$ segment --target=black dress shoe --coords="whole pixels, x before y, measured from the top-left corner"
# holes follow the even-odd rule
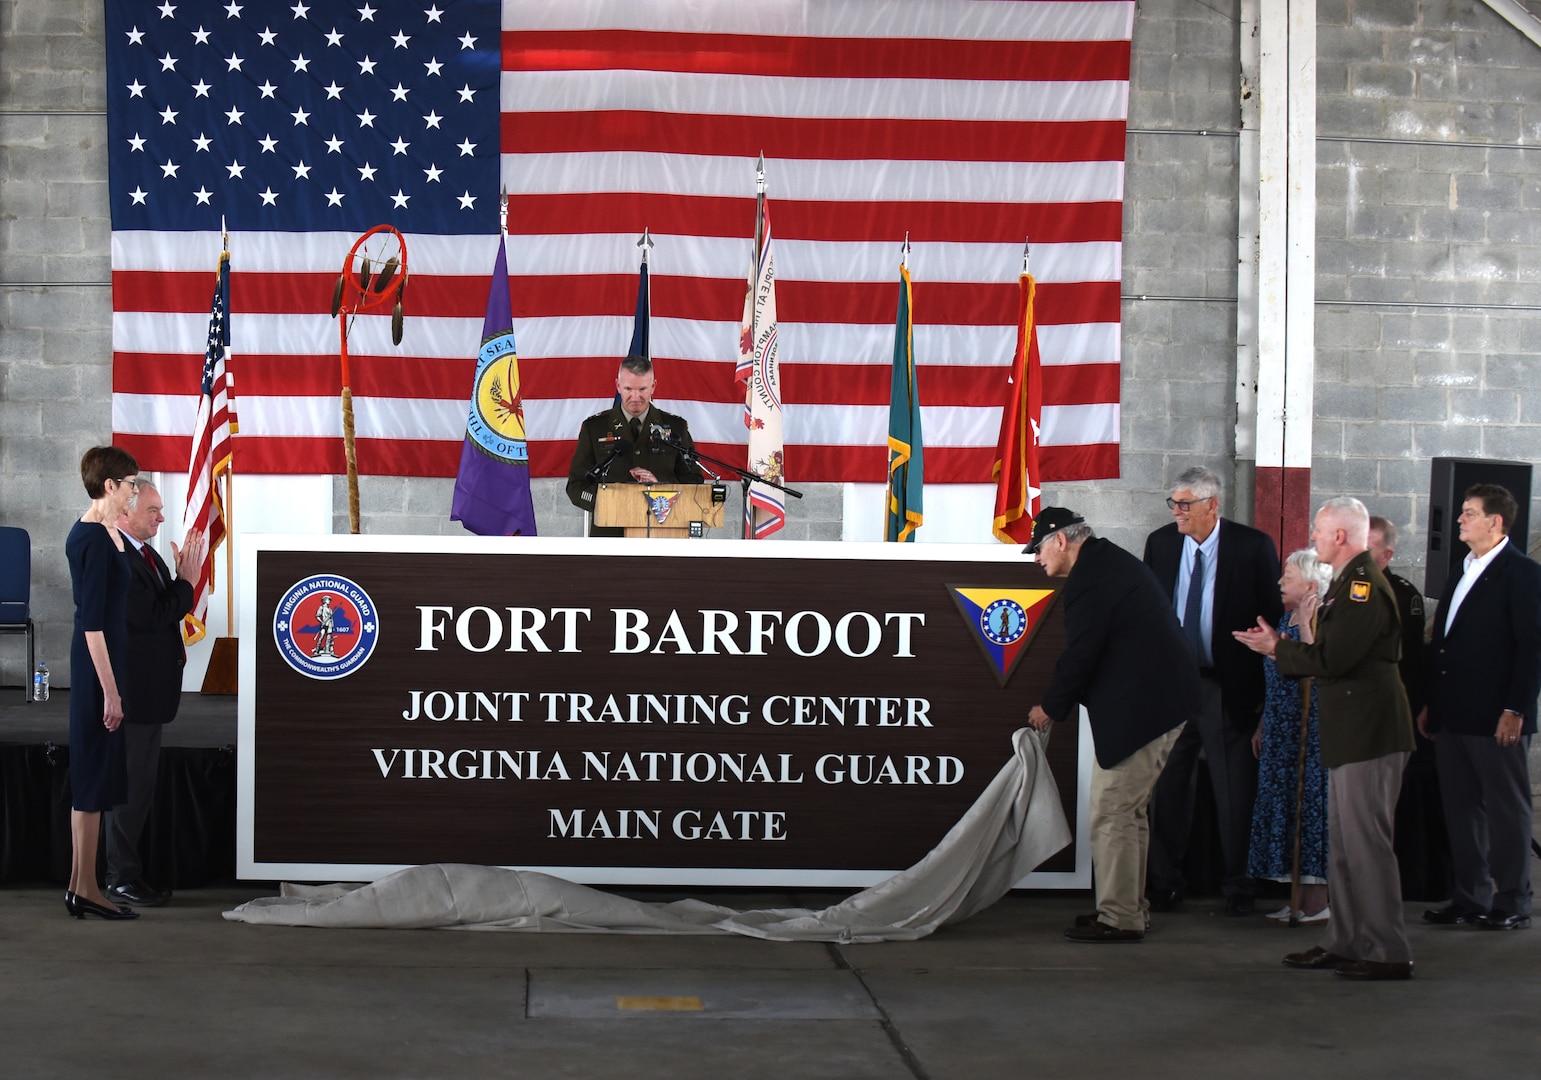
[[[1486,914],[1475,917],[1474,921],[1483,930],[1513,930],[1529,928],[1531,920],[1529,915],[1516,913],[1503,912],[1496,909]]]
[[[1099,912],[1094,911],[1088,914],[1080,915],[1074,917],[1074,926],[1077,928],[1083,928],[1092,926],[1098,923],[1099,919]],[[1145,927],[1147,932],[1151,929],[1148,918]]]
[[[1413,962],[1378,962],[1367,960],[1361,960],[1334,971],[1335,976],[1353,981],[1402,981],[1413,978]]]
[[[1478,913],[1470,911],[1452,903],[1443,908],[1425,910],[1421,918],[1424,922],[1436,925],[1460,925],[1476,921],[1483,916]]]
[[[1224,912],[1227,917],[1244,917],[1253,915],[1255,911],[1255,900],[1253,896],[1244,894],[1233,894],[1226,897]]]
[[[1328,952],[1317,945],[1304,952],[1285,955],[1282,962],[1285,966],[1298,969],[1317,970],[1329,970],[1349,967],[1356,963],[1352,959]]]
[[[1147,892],[1147,900],[1151,911],[1161,913],[1172,912],[1182,905],[1184,897],[1181,891],[1176,889],[1156,888],[1149,888]]]
[[[128,920],[140,918],[138,913],[126,907],[100,905],[79,895],[66,899],[67,910],[75,919],[84,920],[88,915],[110,921]]]
[[[116,902],[124,903],[137,907],[157,907],[165,905],[170,897],[170,892],[164,893],[150,887],[143,882],[137,881],[109,886],[106,891],[108,898]]]
[[[1142,930],[1123,930],[1098,921],[1086,926],[1078,925],[1066,930],[1063,934],[1068,940],[1087,943],[1128,943],[1142,941],[1146,933]]]

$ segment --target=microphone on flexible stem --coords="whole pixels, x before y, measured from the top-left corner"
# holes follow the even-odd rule
[[[601,481],[611,463],[623,453],[624,445],[618,442],[612,448],[606,458],[588,471],[585,478],[590,481]]]

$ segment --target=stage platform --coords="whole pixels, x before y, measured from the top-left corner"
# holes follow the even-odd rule
[[[235,826],[236,696],[184,695],[177,719],[166,727],[156,795],[140,846],[146,878],[154,886],[177,889],[235,881]],[[24,703],[19,687],[0,690],[0,882],[67,881],[70,855],[68,764],[69,691],[57,689],[45,703]]]
[[[163,747],[210,749],[235,746],[237,739],[237,697],[233,695],[208,695],[185,693],[176,720],[166,726],[163,736]],[[68,743],[69,690],[55,690],[48,701],[39,703],[23,703],[21,689],[14,687],[0,688],[0,743]]]

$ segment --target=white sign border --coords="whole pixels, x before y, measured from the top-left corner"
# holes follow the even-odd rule
[[[255,829],[256,643],[259,635],[256,589],[258,555],[265,551],[330,551],[353,553],[584,555],[636,556],[636,543],[646,542],[649,557],[803,558],[889,561],[1022,562],[1024,557],[1015,545],[925,545],[802,540],[790,549],[788,544],[727,540],[424,536],[244,534],[239,567],[239,687],[250,689],[238,695],[236,877],[245,880],[364,882],[378,880],[413,864],[257,862],[254,851]],[[906,868],[879,870],[601,866],[504,866],[508,869],[535,871],[586,885],[684,885],[710,887],[863,888],[881,883]],[[1094,750],[1085,709],[1081,710],[1075,805],[1075,868],[1071,871],[1030,873],[1015,885],[1016,889],[1083,889],[1091,886],[1088,804]]]

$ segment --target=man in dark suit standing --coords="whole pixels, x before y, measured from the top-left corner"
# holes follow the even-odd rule
[[[1441,898],[1449,895],[1450,857],[1437,776],[1434,744],[1415,732],[1416,747],[1407,764],[1396,813],[1395,842],[1404,898]],[[1402,628],[1402,655],[1397,667],[1414,717],[1424,708],[1426,675],[1425,652],[1426,609],[1421,591],[1412,582],[1388,569],[1397,549],[1398,531],[1396,525],[1383,516],[1371,516],[1367,550],[1396,595]]]
[[[1450,905],[1423,913],[1425,921],[1437,924],[1475,923],[1488,930],[1520,929],[1529,926],[1532,901],[1529,867],[1533,808],[1526,753],[1537,726],[1536,703],[1541,690],[1541,567],[1509,539],[1508,530],[1518,510],[1512,494],[1498,485],[1480,484],[1467,489],[1459,519],[1459,538],[1470,548],[1461,577],[1451,581],[1437,608],[1429,651],[1428,705],[1419,718],[1420,731],[1433,738],[1454,870]]]
[[[1314,642],[1289,641],[1260,618],[1254,628],[1233,636],[1260,655],[1273,656],[1281,675],[1315,678],[1319,705],[1321,761],[1330,770],[1328,799],[1331,917],[1319,946],[1283,957],[1286,967],[1328,970],[1350,980],[1403,980],[1413,977],[1413,960],[1405,929],[1399,875],[1392,840],[1394,811],[1406,761],[1413,747],[1412,718],[1396,665],[1400,652],[1400,620],[1393,591],[1367,551],[1369,514],[1360,500],[1344,497],[1327,501],[1316,515],[1311,539],[1320,559],[1334,568],[1333,581],[1320,606]]]
[[[1276,627],[1283,610],[1279,589],[1280,561],[1273,539],[1259,530],[1220,517],[1222,485],[1213,471],[1195,466],[1180,474],[1167,501],[1175,520],[1149,535],[1144,555],[1176,613],[1199,663],[1201,685],[1195,721],[1188,725],[1171,753],[1151,804],[1150,899],[1155,910],[1169,910],[1181,902],[1185,887],[1182,866],[1192,829],[1198,755],[1203,749],[1213,790],[1220,836],[1226,915],[1242,916],[1253,912],[1255,884],[1246,872],[1258,766],[1251,744],[1265,696],[1262,659],[1233,639],[1233,631],[1249,629],[1259,617]]]
[[[1088,712],[1095,754],[1090,790],[1090,841],[1097,902],[1096,915],[1080,916],[1064,936],[1076,942],[1130,942],[1142,940],[1150,919],[1144,888],[1149,836],[1145,809],[1169,752],[1192,713],[1199,689],[1196,664],[1164,594],[1146,567],[1124,550],[1094,534],[1081,517],[1063,508],[1048,507],[1037,516],[1028,548],[1049,576],[1068,578],[1059,599],[1067,640],[1041,704],[1030,709],[1029,723],[1040,732],[1052,723],[1075,719],[1080,705]]]
[[[127,668],[123,673],[124,729],[128,779],[128,800],[106,815],[107,893],[111,900],[136,906],[162,906],[171,896],[146,884],[137,847],[154,795],[164,725],[174,719],[180,703],[185,652],[181,635],[181,618],[193,609],[194,586],[203,559],[204,539],[196,530],[188,535],[181,550],[172,544],[178,575],[175,579],[164,562],[148,543],[164,520],[162,498],[154,486],[142,479],[117,525],[129,544],[127,552],[131,573],[128,607]]]

